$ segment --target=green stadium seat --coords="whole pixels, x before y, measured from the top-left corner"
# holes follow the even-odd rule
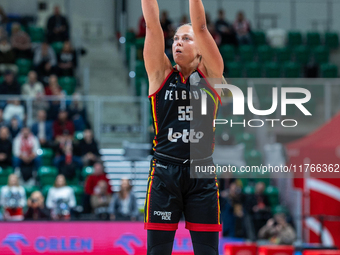
[[[301,45],[294,48],[295,63],[296,62],[303,64],[307,63],[309,60],[309,50],[307,46]]]
[[[85,167],[82,169],[81,176],[84,181],[87,177],[88,176],[94,173],[94,168],[89,166],[87,167]]]
[[[288,34],[288,45],[290,46],[294,46],[301,45],[302,43],[302,36],[301,32],[297,31],[289,31]]]
[[[284,48],[279,48],[275,50],[276,54],[276,58],[277,62],[282,63],[289,61],[291,61],[291,49],[286,47]]]
[[[321,43],[321,37],[320,33],[312,31],[308,32],[307,31],[306,38],[306,42],[308,46],[313,47],[319,46]]]
[[[244,126],[241,124],[234,124],[236,125],[228,125],[228,127],[230,134],[236,137],[239,134],[244,133]],[[234,116],[227,118],[230,121],[232,120],[233,123],[239,123],[243,122],[244,118],[245,117],[241,116],[234,115]],[[231,124],[231,122],[229,122],[230,124]]]
[[[280,67],[278,63],[274,62],[266,62],[264,65],[264,67],[265,77],[270,78],[279,78],[281,76]]]
[[[337,78],[338,76],[338,69],[337,65],[328,63],[325,63],[320,66],[321,73],[321,77],[326,78]]]
[[[269,110],[272,106],[273,103],[272,96],[266,96],[260,99],[260,106],[261,108],[259,109],[264,110]],[[272,114],[276,114],[274,113],[276,112],[272,113]]]
[[[144,48],[145,38],[138,38],[137,37],[136,42],[135,44],[137,49],[143,49]]]
[[[263,98],[269,97],[271,100],[272,94],[272,89],[274,86],[275,85],[267,84],[258,84],[254,85],[254,87],[258,96],[261,98],[260,102],[262,101],[262,97]]]
[[[133,32],[127,31],[125,37],[126,37],[126,41],[127,43],[131,43],[134,44],[136,40],[135,33]]]
[[[271,207],[275,207],[275,206],[279,205],[279,192],[277,188],[273,186],[268,186],[265,190],[265,194],[268,196]]]
[[[44,187],[43,185],[42,192],[43,195],[45,199],[45,202],[48,194],[49,189],[53,186],[51,185],[45,185]]]
[[[258,57],[258,61],[263,62],[268,61],[272,61],[273,57],[273,52],[270,46],[266,45],[262,45],[257,48]]]
[[[18,82],[21,86],[27,82],[27,76],[25,75],[21,75],[17,77],[17,80]]]
[[[40,189],[36,186],[24,186],[25,191],[26,193],[26,197],[29,198],[33,192],[37,191]]]
[[[244,186],[243,192],[244,194],[249,195],[253,195],[255,192],[255,188],[252,186],[246,186],[245,188]]]
[[[4,79],[4,77],[2,76],[0,76],[0,84],[3,83]]]
[[[16,62],[16,64],[18,68],[18,75],[24,75],[26,76],[31,69],[32,67],[32,61],[27,59],[17,59]]]
[[[44,29],[40,27],[31,26],[28,28],[28,32],[32,42],[39,43],[44,41],[45,39],[45,33]]]
[[[57,55],[60,54],[63,48],[64,44],[63,42],[55,42],[51,44],[51,48],[52,47],[54,51]]]
[[[144,91],[144,95],[147,95],[148,93],[148,80],[144,77],[139,77],[135,79],[135,86],[136,94],[137,96],[141,96],[142,94],[142,89],[143,83],[147,85],[145,89],[147,90]]]
[[[230,62],[226,64],[227,72],[229,78],[238,78],[242,77],[243,67],[242,69],[242,64],[238,62]]]
[[[248,166],[260,166],[262,163],[262,156],[261,152],[258,151],[254,149],[245,152],[245,160]]]
[[[83,131],[76,131],[74,134],[74,139],[78,141],[82,140],[84,136]]]
[[[257,62],[248,62],[250,63],[246,63],[245,66],[246,76],[249,78],[257,78],[261,77],[261,67],[259,63]]]
[[[260,45],[265,45],[266,43],[266,37],[264,32],[262,31],[253,31],[252,36],[253,40],[255,45],[259,46]]]
[[[322,45],[315,47],[313,51],[314,58],[316,63],[320,64],[327,63],[329,60],[329,51],[327,47],[325,46],[320,46]]]
[[[239,145],[239,143],[243,143],[245,146],[245,150],[249,151],[255,148],[256,144],[255,136],[253,134],[247,133],[244,133],[236,135],[236,141]]]
[[[136,63],[135,74],[136,72],[136,77],[146,77],[146,71],[145,66],[143,61],[138,61],[137,59]]]
[[[295,78],[300,77],[301,66],[297,63],[293,62],[286,62],[285,64],[284,62],[283,69],[284,77],[289,78]]]
[[[54,167],[46,166],[42,166],[44,167],[40,167],[38,171],[38,176],[40,183],[41,186],[49,185],[53,185],[58,174],[58,169]]]
[[[77,205],[81,205],[82,203],[84,192],[84,187],[79,185],[70,185],[70,186],[73,190],[74,191],[77,203]]]
[[[13,173],[13,169],[11,167],[7,168],[1,168],[0,166],[0,185],[5,186],[3,185],[7,185],[8,181],[8,176]]]
[[[72,179],[67,179],[66,177],[66,182],[68,186],[74,185],[78,185],[80,181],[78,177],[77,176]]]
[[[47,148],[42,148],[38,153],[38,155],[40,155],[42,159],[42,162],[43,166],[52,166],[53,161],[54,153],[53,149]]]
[[[331,49],[333,49],[338,48],[339,44],[339,38],[338,33],[334,32],[326,32],[324,36],[325,41],[325,45]]]
[[[76,86],[76,78],[74,77],[64,76],[66,77],[61,77],[58,79],[59,83],[59,84],[62,88],[67,94],[68,95],[72,95],[74,93]]]
[[[286,216],[289,215],[289,211],[287,207],[280,205],[275,205],[277,206],[273,206],[272,209],[272,213],[273,215],[279,213],[284,213]]]
[[[131,52],[132,43],[126,43],[125,46],[125,53],[126,59],[128,66],[130,66],[130,62]]]
[[[239,53],[241,61],[248,62],[249,62],[253,61],[254,57],[254,48],[252,46],[248,45],[241,45],[239,48]]]
[[[229,62],[231,62],[235,60],[235,47],[234,47],[231,45],[223,45],[222,47],[221,45],[220,52],[221,54],[225,64]]]

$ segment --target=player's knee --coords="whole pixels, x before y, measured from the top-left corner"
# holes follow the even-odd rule
[[[195,255],[218,255],[219,236],[218,232],[204,232],[190,231],[191,236]]]

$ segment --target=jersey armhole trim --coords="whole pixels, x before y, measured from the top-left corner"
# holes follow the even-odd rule
[[[152,94],[147,97],[150,98],[155,95],[162,89],[166,82],[173,73],[174,71],[174,69],[172,69],[172,70],[164,80],[163,82],[157,91]]]
[[[220,96],[216,91],[211,85],[208,81],[204,74],[197,68],[197,70],[205,80],[208,87],[209,88],[210,88],[217,97],[218,98],[221,105],[222,105],[222,102]]]

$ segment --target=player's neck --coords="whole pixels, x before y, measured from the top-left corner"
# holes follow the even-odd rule
[[[182,74],[185,79],[187,79],[194,71],[195,70],[196,70],[198,66],[198,62],[197,64],[195,60],[194,62],[193,62],[186,66],[181,66],[177,65],[177,70]]]

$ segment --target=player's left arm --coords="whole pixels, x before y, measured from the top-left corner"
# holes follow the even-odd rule
[[[208,30],[206,22],[205,12],[202,0],[189,0],[190,10],[190,16],[194,33],[195,35],[195,39],[198,45],[199,50],[202,55],[202,61],[205,68],[207,72],[208,78],[221,78],[223,74],[224,66],[223,59],[217,46],[212,36]]]

